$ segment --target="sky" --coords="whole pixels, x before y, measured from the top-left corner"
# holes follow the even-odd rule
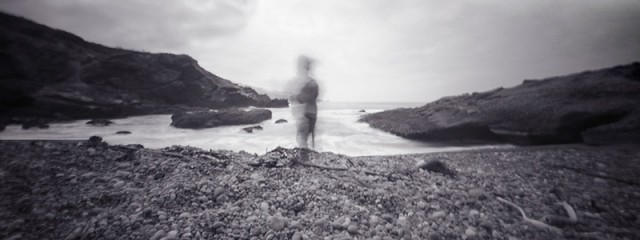
[[[482,0],[466,1],[394,0],[134,0],[91,1],[87,0],[1,0],[0,10],[25,17],[46,25],[71,32],[87,40],[109,46],[129,49],[190,55],[210,72],[237,83],[274,91],[285,89],[285,84],[296,75],[296,58],[302,54],[316,59],[313,74],[320,84],[321,98],[330,101],[375,102],[428,102],[442,97],[518,85],[525,79],[539,79],[640,61],[640,0],[524,0],[520,1]]]

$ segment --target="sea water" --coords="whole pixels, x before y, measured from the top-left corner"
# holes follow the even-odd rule
[[[273,118],[257,124],[226,126],[198,130],[170,127],[171,115],[151,115],[112,119],[114,123],[108,126],[95,126],[87,125],[85,120],[50,124],[49,129],[39,129],[33,128],[26,130],[17,125],[9,125],[0,135],[0,140],[84,140],[95,135],[101,137],[110,144],[141,144],[148,148],[160,148],[176,145],[187,145],[204,149],[224,149],[262,154],[279,146],[289,148],[296,147],[296,132],[295,121],[289,108],[271,108]],[[444,146],[421,141],[409,140],[372,128],[368,124],[357,121],[362,115],[402,107],[416,107],[424,104],[416,103],[352,103],[320,102],[316,129],[315,150],[322,152],[326,151],[354,156],[375,155],[388,155],[460,150],[478,148],[493,148],[508,147],[503,145],[459,146]],[[262,126],[263,130],[255,130],[251,133],[244,132],[242,128],[257,125]],[[286,119],[287,123],[275,124],[277,119]],[[131,131],[128,135],[115,134],[119,131]]]

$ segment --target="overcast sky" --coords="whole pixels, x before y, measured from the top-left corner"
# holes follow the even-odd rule
[[[295,59],[300,54],[306,54],[318,60],[314,75],[320,81],[324,99],[335,101],[401,101],[427,102],[444,96],[518,85],[524,79],[535,79],[639,61],[640,55],[640,0],[541,0],[521,1],[485,0],[463,1],[395,0],[146,0],[113,0],[107,1],[69,0],[1,0],[0,7],[3,11],[23,16],[41,23],[77,34],[87,40],[110,46],[156,52],[185,53],[192,56],[208,71],[235,82],[278,91],[295,73]]]

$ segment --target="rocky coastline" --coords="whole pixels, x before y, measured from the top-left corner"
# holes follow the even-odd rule
[[[640,62],[593,71],[589,71],[539,80],[526,80],[520,85],[510,88],[499,88],[489,91],[442,98],[418,108],[389,110],[365,115],[360,120],[376,128],[407,138],[436,142],[460,142],[464,143],[493,142],[505,142],[517,144],[546,144],[585,143],[597,145],[635,143],[640,140]]]
[[[274,99],[264,94],[260,94],[250,87],[243,86],[218,76],[202,68],[195,59],[187,55],[163,53],[151,53],[104,46],[90,42],[70,33],[48,27],[23,18],[0,12],[0,115],[0,127],[10,124],[25,124],[38,127],[50,122],[82,119],[103,118],[116,118],[139,115],[160,114],[171,114],[179,112],[254,106],[259,107],[288,107],[287,99]]]
[[[636,175],[640,168],[640,152],[636,146],[598,147],[567,145],[389,156],[351,157],[336,154],[310,152],[312,161],[300,164],[295,161],[302,150],[278,148],[261,155],[221,150],[208,150],[179,146],[160,149],[148,149],[138,145],[109,145],[96,136],[88,141],[0,141],[0,226],[0,238],[5,239],[606,239],[640,239],[640,178]],[[552,223],[546,228],[523,221],[519,211],[497,199],[505,199],[521,207],[528,218],[542,221],[568,215],[557,202],[568,203],[575,212],[576,222]],[[452,174],[444,174],[422,170],[425,161],[440,161]]]

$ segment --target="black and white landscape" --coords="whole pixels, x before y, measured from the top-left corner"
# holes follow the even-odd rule
[[[640,239],[640,39],[640,5],[633,1],[522,1],[514,4],[497,1],[438,3],[423,1],[103,1],[4,1],[0,5],[0,239],[496,239]],[[309,54],[318,61],[314,73],[321,90],[315,150],[296,148],[296,124],[285,93],[287,79],[295,73],[294,60],[300,54]]]

